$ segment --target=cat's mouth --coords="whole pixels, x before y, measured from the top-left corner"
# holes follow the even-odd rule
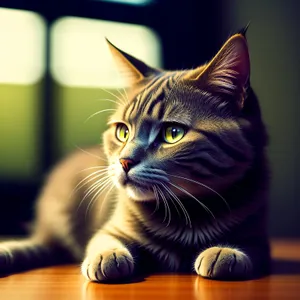
[[[124,183],[124,186],[132,186],[137,188],[146,190],[150,190],[151,186],[150,188],[149,185],[144,185],[146,184],[139,183],[131,179],[127,178]]]
[[[158,185],[164,182],[169,182],[165,172],[159,169],[149,167],[145,169],[145,166],[139,165],[126,172],[118,165],[117,173],[115,179],[117,187],[120,187],[124,189],[129,197],[135,200],[145,201],[146,200],[155,200],[156,198],[154,192],[154,186]]]
[[[122,185],[125,189],[129,197],[133,199],[133,200],[142,201],[148,200],[155,199],[155,197],[151,185],[141,184],[143,183],[138,182],[127,177],[122,183]]]

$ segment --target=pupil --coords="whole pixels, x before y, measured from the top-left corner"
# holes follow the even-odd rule
[[[175,128],[173,128],[171,132],[173,140],[175,137],[176,139],[177,133],[177,129]]]

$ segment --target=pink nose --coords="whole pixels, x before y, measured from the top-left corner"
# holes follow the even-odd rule
[[[125,172],[127,173],[134,164],[134,161],[130,159],[124,158],[123,158],[119,159],[119,160]]]

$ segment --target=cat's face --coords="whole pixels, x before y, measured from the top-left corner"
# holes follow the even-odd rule
[[[109,161],[112,178],[117,187],[123,189],[129,197],[135,200],[150,200],[159,197],[165,197],[183,194],[187,196],[213,193],[212,189],[218,190],[226,187],[242,176],[251,163],[253,154],[249,143],[244,136],[239,120],[245,97],[245,88],[249,75],[249,62],[240,61],[249,59],[245,40],[243,36],[235,35],[227,42],[211,63],[194,70],[184,71],[165,72],[152,69],[140,62],[135,60],[133,66],[132,57],[111,46],[121,57],[130,70],[134,82],[123,103],[119,105],[115,114],[111,116],[108,129],[104,135],[104,145]]]

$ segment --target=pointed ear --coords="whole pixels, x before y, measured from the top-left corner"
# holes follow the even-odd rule
[[[231,96],[238,97],[241,102],[238,106],[243,107],[243,95],[248,84],[250,73],[250,62],[248,48],[246,39],[244,35],[240,33],[238,33],[229,38],[214,58],[206,65],[192,71],[187,74],[188,79],[198,86],[200,88],[214,94],[220,94],[226,96]]]
[[[242,28],[237,32],[235,33],[240,34],[245,37],[246,37],[246,34],[250,25],[251,22],[249,21],[246,26],[245,26]]]
[[[124,77],[126,82],[131,85],[137,83],[145,78],[155,74],[159,72],[158,70],[148,66],[146,64],[134,57],[121,50],[115,46],[106,38],[107,43],[119,70]]]

